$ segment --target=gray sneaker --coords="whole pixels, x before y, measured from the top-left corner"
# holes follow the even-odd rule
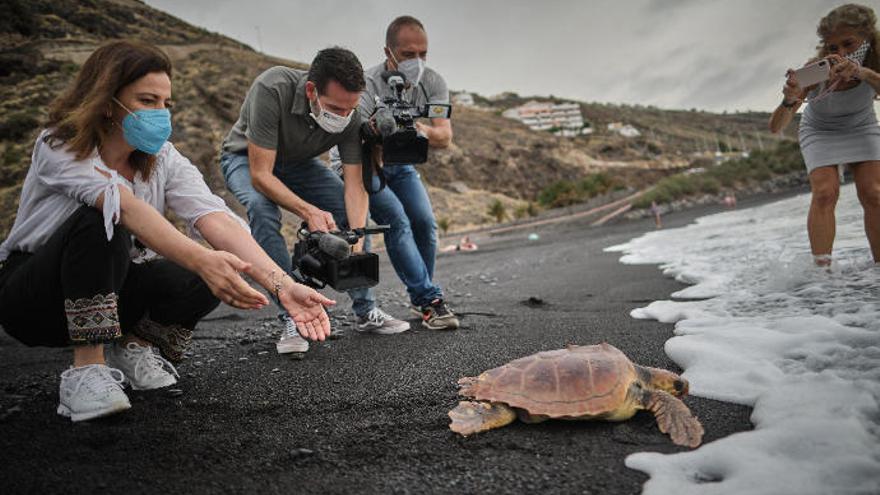
[[[309,347],[309,342],[301,336],[293,319],[287,317],[281,318],[285,325],[285,327],[276,345],[276,350],[278,354],[295,353],[303,353],[308,351]]]
[[[378,308],[374,308],[367,314],[358,318],[356,328],[360,332],[370,332],[382,335],[387,335],[400,333],[410,329],[410,324],[405,321],[396,319],[386,313]]]
[[[130,384],[133,390],[151,390],[170,386],[176,384],[179,376],[174,366],[160,355],[150,346],[143,346],[135,342],[129,342],[124,345],[120,342],[114,342],[105,351],[105,358],[108,366],[122,371],[126,382]]]
[[[131,405],[121,386],[125,375],[119,370],[99,364],[95,364],[79,367],[73,367],[61,373],[60,392],[60,398],[57,414],[69,418],[74,422],[84,421],[117,413],[129,409]]]

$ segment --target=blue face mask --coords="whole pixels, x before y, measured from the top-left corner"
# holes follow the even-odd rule
[[[142,109],[132,112],[114,97],[113,100],[129,113],[123,120],[122,125],[124,138],[129,145],[140,151],[153,155],[157,154],[170,136],[172,131],[169,109]]]

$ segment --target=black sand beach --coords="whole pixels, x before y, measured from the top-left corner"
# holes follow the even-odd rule
[[[457,403],[456,380],[522,356],[571,344],[612,343],[640,364],[677,369],[662,351],[673,326],[630,318],[629,311],[681,288],[675,281],[663,278],[655,266],[625,266],[602,248],[626,241],[654,227],[652,218],[588,229],[586,221],[557,224],[537,230],[539,241],[527,241],[528,231],[513,231],[496,238],[478,239],[480,251],[440,255],[436,272],[453,308],[462,315],[463,329],[444,333],[418,328],[396,336],[359,335],[349,324],[347,296],[333,312],[341,337],[317,345],[301,360],[275,354],[274,343],[280,328],[271,309],[246,314],[221,307],[197,328],[194,355],[180,366],[181,379],[174,391],[131,392],[133,409],[112,418],[74,425],[56,414],[59,374],[70,362],[68,350],[25,348],[0,332],[0,493],[44,492],[89,493],[220,492],[305,493],[439,493],[516,492],[638,494],[647,476],[624,467],[625,456],[638,451],[673,452],[683,450],[658,431],[652,415],[643,412],[625,423],[554,422],[532,425],[519,423],[464,439],[448,431],[447,411]],[[706,442],[751,428],[748,408],[689,396],[686,402],[704,424]],[[383,308],[399,317],[407,315],[402,287],[385,259],[378,294]],[[699,216],[723,209],[718,205],[665,216],[666,228],[684,225]],[[741,200],[740,208],[766,199]],[[543,304],[525,304],[530,297],[541,299]]]

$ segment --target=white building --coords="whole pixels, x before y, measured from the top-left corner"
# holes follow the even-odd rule
[[[467,92],[461,92],[457,93],[454,93],[452,97],[452,102],[454,105],[465,106],[474,106],[475,102],[472,94]]]
[[[586,127],[579,104],[573,103],[566,103],[556,104],[531,101],[523,105],[505,111],[502,115],[521,122],[536,131],[552,131],[556,136],[572,137],[592,133],[591,127]]]
[[[611,132],[616,132],[622,136],[628,138],[633,138],[638,137],[642,134],[638,129],[633,126],[629,124],[624,124],[620,122],[616,122],[607,124],[607,130]]]

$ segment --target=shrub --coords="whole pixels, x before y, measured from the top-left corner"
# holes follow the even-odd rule
[[[765,181],[776,175],[786,174],[805,168],[797,142],[782,142],[773,150],[753,152],[749,158],[733,160],[709,168],[704,172],[688,174],[678,174],[667,177],[657,182],[654,187],[633,202],[633,208],[648,208],[652,202],[667,203],[694,194],[718,194],[722,189],[741,184],[751,184]]]
[[[438,227],[442,231],[443,235],[446,235],[452,223],[450,219],[446,217],[442,217],[442,218],[437,219],[437,223]]]
[[[507,216],[506,208],[502,202],[498,199],[495,199],[490,205],[488,211],[489,216],[493,217],[497,223],[502,222]]]
[[[30,113],[24,112],[12,113],[6,120],[0,122],[0,139],[13,140],[21,140],[30,134],[39,124],[39,120]]]

